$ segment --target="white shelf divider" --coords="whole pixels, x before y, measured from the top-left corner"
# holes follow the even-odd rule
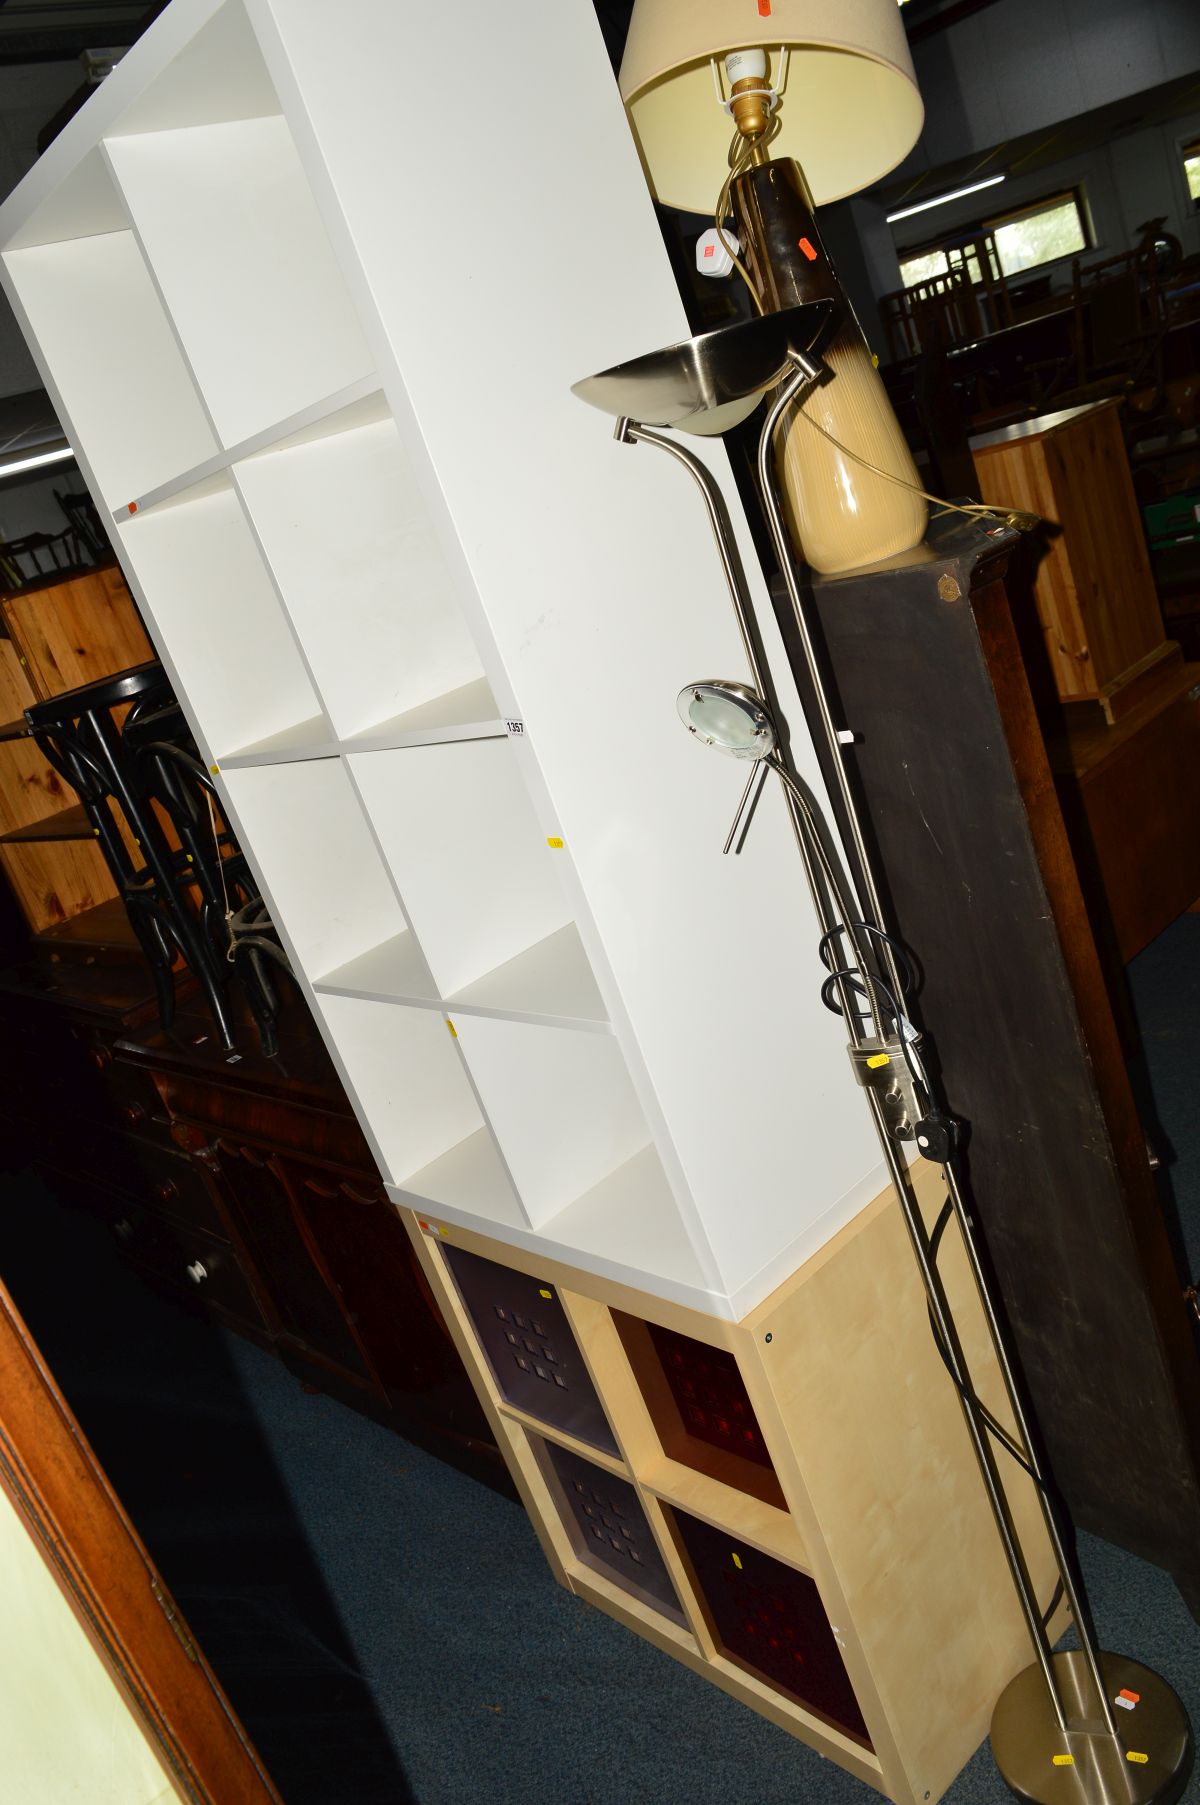
[[[460,1225],[486,1233],[502,1227],[523,1245],[537,1245],[538,1239],[532,1231],[489,1130],[483,1127],[444,1154],[387,1188],[393,1201],[433,1213],[444,1212]]]
[[[339,748],[331,741],[329,723],[323,716],[318,715],[225,755],[221,768],[232,769],[337,756]]]
[[[533,946],[446,998],[447,1012],[493,1016],[507,1020],[569,1027],[587,1032],[612,1033],[602,996],[574,922],[570,922]]]
[[[356,1093],[366,1110],[386,1165],[386,1174],[393,1182],[443,1157],[484,1127],[479,1107],[443,1019],[432,1013],[337,996],[321,996],[317,1005],[325,1018]]]
[[[348,996],[368,1000],[434,1007],[440,1011],[444,1006],[438,997],[426,963],[411,931],[407,928],[343,964],[314,979],[314,988],[319,994]]]
[[[479,678],[359,732],[340,742],[346,752],[396,749],[466,740],[506,737],[507,730],[486,678]]]
[[[242,831],[253,852],[273,908],[282,922],[310,981],[343,967],[363,954],[406,933],[409,927],[340,759],[224,770],[223,777]]]
[[[202,724],[209,748],[217,762],[278,736],[312,735],[314,721],[324,721],[321,704],[228,476],[209,477],[190,498],[180,496],[117,529],[160,637]],[[319,739],[330,745],[333,731],[325,722]]]
[[[340,430],[335,424],[356,404],[380,396],[378,379],[372,374],[346,385],[230,447],[218,450],[200,463],[178,472],[148,491],[114,510],[114,518],[119,523],[193,488],[207,478],[224,472],[238,462],[307,433],[317,435],[323,430]]]
[[[373,367],[368,349],[284,119],[275,115],[107,138],[105,152],[223,445],[236,443],[307,406],[321,396],[367,376]]]
[[[218,446],[168,319],[132,232],[124,229],[6,252],[5,264],[50,372],[52,384],[85,451],[101,499],[111,510],[160,482],[173,471],[205,462]]]
[[[566,926],[572,914],[544,834],[540,831],[508,741],[473,740],[387,752],[354,754],[347,760],[408,913],[443,995],[453,995]]]
[[[454,1025],[466,1064],[530,1224],[537,1228],[650,1144],[650,1131],[637,1100],[621,1052],[613,1038],[562,1028],[459,1014]]]
[[[261,547],[317,679],[336,731],[343,739],[470,687],[493,722],[497,707],[476,690],[484,670],[459,608],[428,511],[392,420],[381,404],[361,403],[319,435],[308,434],[238,463],[233,472]]]

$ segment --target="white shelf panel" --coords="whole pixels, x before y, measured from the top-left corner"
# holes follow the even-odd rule
[[[464,1012],[518,1021],[563,1026],[610,1034],[611,1028],[595,976],[574,923],[569,924],[445,1000],[447,1013]]]
[[[455,994],[566,925],[572,916],[550,851],[522,784],[513,748],[506,741],[478,740],[351,755],[348,761],[394,875],[407,912],[443,995]]]
[[[705,1297],[710,1308],[710,1285],[684,1227],[677,1204],[656,1151],[647,1146],[558,1213],[540,1224],[543,1239],[577,1251],[596,1271],[637,1283],[640,1275],[652,1275]]]
[[[229,447],[331,392],[370,374],[370,355],[287,127],[280,115],[108,138],[104,149],[222,443]]]
[[[212,476],[227,471],[234,463],[286,442],[299,441],[302,436],[318,436],[324,431],[338,431],[347,411],[356,404],[364,404],[376,411],[381,404],[377,378],[370,374],[318,400],[233,446],[219,450],[199,464],[181,471],[113,512],[118,523],[136,514],[175,498]]]
[[[479,682],[483,675],[480,659],[462,616],[438,538],[414,472],[390,416],[371,418],[365,404],[332,422],[320,436],[309,434],[236,464],[234,475],[339,737],[345,738]],[[496,705],[489,697],[483,719],[496,720]]]
[[[371,949],[348,963],[313,980],[316,991],[437,1009],[448,1015],[475,1015],[524,1024],[541,1025],[607,1035],[612,1033],[601,997],[574,924],[569,925],[448,1000],[441,997],[412,934],[406,931]]]
[[[322,994],[344,995],[368,1000],[389,1001],[442,1008],[427,966],[411,932],[406,930],[314,980],[314,989]]]
[[[6,263],[78,443],[82,446],[104,503],[112,510],[160,482],[173,471],[202,463],[218,446],[134,237],[126,230],[41,245],[7,254]]]
[[[524,1234],[525,1241],[530,1240],[527,1221],[488,1131],[482,1128],[437,1159],[387,1188],[393,1201],[421,1210],[446,1211],[463,1226],[472,1226],[485,1233],[499,1228]]]
[[[196,711],[215,760],[259,744],[320,715],[320,704],[229,479],[212,477],[191,496],[137,516],[117,529],[138,577],[163,644]]]
[[[239,839],[248,847],[261,874],[275,918],[285,930],[306,973],[326,973],[344,966],[364,952],[405,932],[407,925],[341,760],[325,759],[224,770],[224,779],[237,820]]]
[[[257,742],[225,755],[221,769],[235,769],[258,765],[337,756],[337,747],[331,741],[329,725],[323,716],[317,715]]]
[[[116,134],[149,133],[279,113],[280,105],[243,5],[228,0],[120,114],[111,130]]]
[[[391,1181],[438,1160],[482,1127],[480,1111],[445,1023],[434,1013],[345,997],[322,995],[318,1003],[365,1119],[369,1122]]]
[[[463,740],[506,737],[507,730],[487,680],[480,678],[386,720],[365,728],[341,742],[346,752],[395,749]]]
[[[434,1223],[441,1221],[485,1235],[500,1229],[503,1238],[547,1261],[556,1260],[727,1320],[736,1317],[728,1299],[712,1286],[684,1230],[674,1198],[654,1149],[646,1148],[535,1231],[524,1224],[517,1200],[507,1187],[507,1215],[500,1206],[505,1194],[502,1168],[493,1148],[483,1146],[481,1137],[468,1155],[458,1149],[435,1167],[387,1190],[395,1203],[426,1213]]]
[[[617,1042],[612,1037],[547,1026],[460,1014],[455,1022],[460,1048],[528,1220],[537,1229],[647,1146],[651,1137]]]

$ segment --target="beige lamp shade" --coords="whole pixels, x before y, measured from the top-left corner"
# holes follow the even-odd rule
[[[733,50],[762,47],[769,53],[771,86],[779,87],[782,45],[790,51],[781,108],[782,129],[771,145],[771,158],[795,157],[803,169],[817,206],[855,193],[883,177],[903,159],[919,136],[925,115],[897,0],[635,0],[619,81],[654,194],[660,202],[693,212],[711,213],[726,170],[726,156],[735,128],[715,93],[712,64]]]

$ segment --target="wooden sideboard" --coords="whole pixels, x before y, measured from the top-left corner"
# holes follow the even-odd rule
[[[159,1030],[149,976],[140,967],[69,964],[16,969],[0,979],[0,1034],[7,1051],[0,1088],[0,1128],[55,1180],[60,1194],[108,1222],[121,1253],[150,1282],[276,1353],[303,1381],[349,1403],[489,1482],[508,1485],[488,1428],[396,1211],[390,1202],[326,1053],[298,996],[289,993],[281,1019],[281,1055],[269,1061],[256,1052],[251,1028],[235,1061],[225,1058],[202,1001],[184,996],[171,1034]]]

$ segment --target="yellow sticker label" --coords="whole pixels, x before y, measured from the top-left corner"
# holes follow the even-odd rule
[[[1070,1754],[1059,1754],[1052,1757],[1053,1765],[1061,1767],[1074,1765],[1075,1757]]]
[[[549,1300],[553,1299],[553,1293],[550,1289],[544,1288],[539,1288],[539,1295],[543,1298]]]
[[[449,1230],[444,1226],[439,1225],[437,1228],[438,1235],[444,1238],[449,1238]]]
[[[880,1053],[867,1057],[866,1064],[869,1069],[878,1069],[890,1064],[890,1056],[885,1053]]]
[[[1149,1760],[1148,1754],[1131,1750],[1126,1750],[1126,1758],[1129,1762],[1139,1764],[1147,1764]]]
[[[736,1551],[732,1553],[732,1560],[735,1567],[741,1571],[743,1567],[743,1563],[739,1554]]]
[[[560,837],[555,836],[547,838],[546,842],[549,848],[556,850],[564,849],[564,840]]]
[[[446,1021],[446,1025],[452,1037],[458,1038],[456,1030],[452,1021],[448,1019]]]
[[[212,764],[209,768],[211,776],[219,774],[219,766],[216,764]]]

